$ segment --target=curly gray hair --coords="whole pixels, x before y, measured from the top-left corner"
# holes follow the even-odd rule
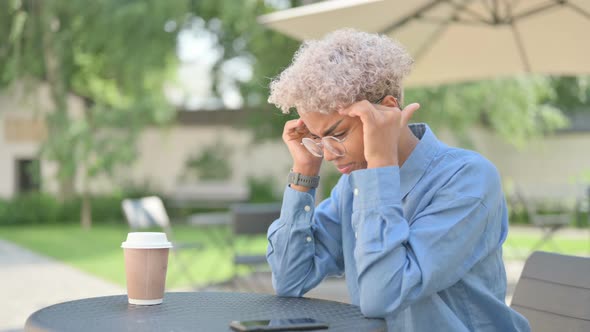
[[[274,104],[287,114],[293,106],[300,112],[317,112],[329,114],[360,100],[376,101],[389,94],[397,98],[401,105],[403,100],[402,80],[411,70],[413,60],[405,49],[398,43],[386,36],[357,31],[353,29],[343,29],[330,33],[320,40],[310,40],[303,43],[295,54],[291,65],[271,82],[268,102]]]

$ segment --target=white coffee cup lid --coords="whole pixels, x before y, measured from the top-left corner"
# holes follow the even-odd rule
[[[153,249],[168,248],[172,248],[172,244],[168,240],[165,233],[161,232],[132,232],[128,233],[126,241],[122,243],[121,248],[137,249]]]

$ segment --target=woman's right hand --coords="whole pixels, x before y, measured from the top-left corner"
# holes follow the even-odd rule
[[[288,148],[293,160],[293,171],[308,176],[315,176],[319,174],[320,169],[323,158],[314,156],[301,144],[302,138],[309,136],[309,131],[304,123],[302,119],[296,119],[285,122],[284,131],[283,130],[282,138]]]

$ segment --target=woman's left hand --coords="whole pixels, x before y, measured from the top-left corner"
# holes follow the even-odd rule
[[[339,110],[339,114],[354,117],[359,117],[363,125],[364,151],[365,158],[368,164],[368,168],[372,168],[398,165],[398,146],[402,129],[406,126],[416,110],[421,106],[417,103],[408,104],[402,111],[397,107],[391,107],[373,104],[366,100],[352,104],[352,105],[344,109]]]

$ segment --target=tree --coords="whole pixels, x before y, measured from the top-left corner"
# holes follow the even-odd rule
[[[271,78],[275,76],[290,63],[292,56],[299,46],[300,42],[263,26],[257,22],[257,17],[278,9],[270,5],[271,1],[257,0],[238,1],[230,0],[214,0],[212,1],[194,1],[191,9],[192,13],[206,21],[210,31],[215,33],[220,44],[224,50],[223,55],[214,67],[213,77],[217,79],[222,77],[222,66],[224,62],[237,57],[245,57],[251,59],[253,70],[252,79],[240,85],[241,94],[245,100],[244,108],[250,108],[254,113],[244,125],[247,128],[254,128],[255,138],[259,140],[274,139],[280,136],[285,121],[297,115],[285,115],[266,102],[269,92],[268,88]],[[280,2],[286,7],[296,7],[311,2],[307,0],[288,0]],[[216,89],[212,91],[219,96],[223,91]],[[214,84],[215,89],[219,84]]]
[[[50,89],[52,109],[45,117],[49,135],[42,149],[43,158],[57,162],[62,198],[72,194],[73,180],[79,171],[83,182],[83,203],[81,211],[81,224],[88,229],[91,224],[91,212],[88,182],[100,174],[112,174],[117,167],[133,160],[135,139],[142,128],[149,124],[164,123],[174,115],[174,110],[164,99],[161,86],[175,62],[175,34],[164,31],[170,22],[182,21],[189,8],[189,1],[133,0],[122,2],[117,0],[85,1],[27,0],[0,1],[0,88],[18,82],[47,83]],[[66,100],[71,95],[79,96],[85,103],[83,114],[73,115]]]
[[[590,111],[590,76],[558,76],[550,78],[550,83],[555,93],[554,98],[548,100],[549,103],[560,109],[567,114],[570,114],[578,112]]]
[[[415,121],[425,121],[437,128],[450,128],[464,146],[471,147],[468,130],[476,124],[488,128],[496,133],[507,142],[517,147],[521,147],[532,138],[548,133],[567,125],[568,121],[560,109],[548,103],[555,98],[555,92],[550,83],[549,78],[541,76],[524,76],[524,77],[500,79],[424,88],[407,89],[405,99],[406,103],[417,101],[421,103],[423,109],[415,114]]]

